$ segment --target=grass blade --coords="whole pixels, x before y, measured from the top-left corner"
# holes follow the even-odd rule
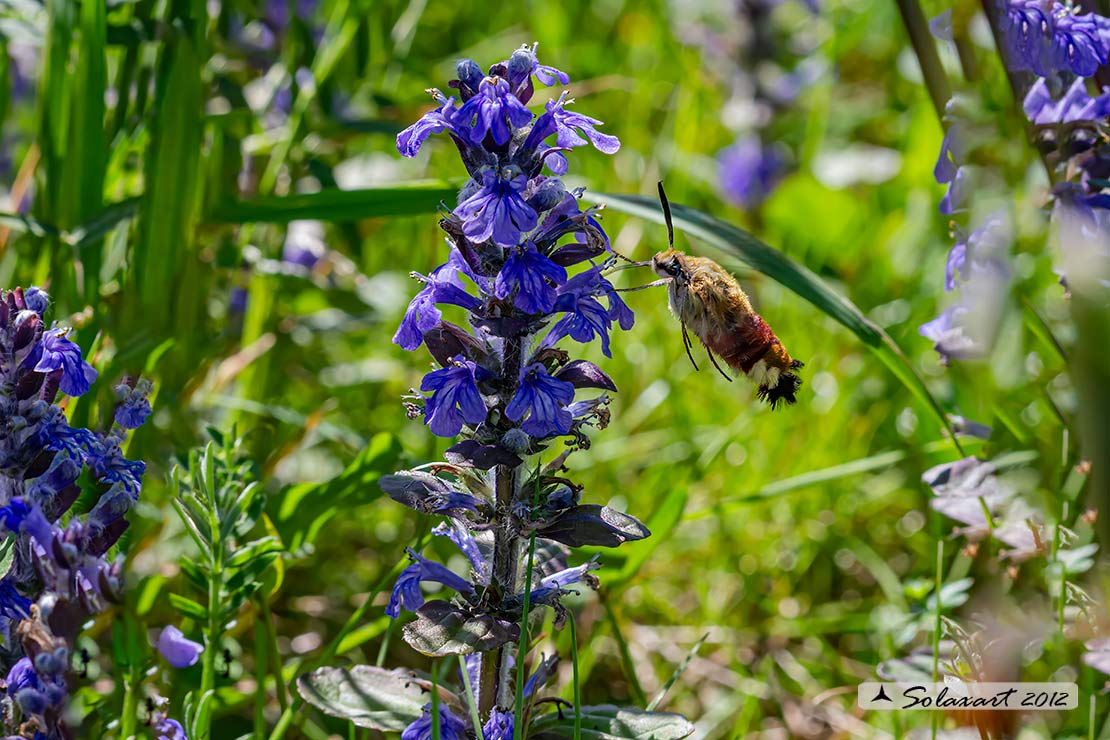
[[[669,680],[661,687],[659,691],[645,709],[650,712],[653,711],[659,706],[669,690],[678,680],[707,639],[710,634],[706,633],[695,643],[682,662],[675,669]]]
[[[776,281],[846,327],[871,349],[913,395],[932,413],[943,428],[954,437],[953,431],[943,411],[899,347],[885,331],[869,319],[849,300],[835,291],[817,275],[742,229],[698,210],[671,202],[675,227],[742,261],[750,267]],[[585,199],[604,204],[609,208],[660,223],[664,222],[662,211],[654,198],[636,195],[595,194],[586,194]]]

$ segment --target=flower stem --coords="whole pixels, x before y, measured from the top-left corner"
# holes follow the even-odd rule
[[[936,50],[925,16],[916,0],[896,0],[897,5],[920,66],[926,86],[939,119],[943,121],[946,105],[951,95],[951,87]]]

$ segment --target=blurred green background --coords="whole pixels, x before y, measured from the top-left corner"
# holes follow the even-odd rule
[[[311,661],[429,524],[379,496],[375,475],[440,458],[445,443],[405,416],[401,398],[417,385],[431,358],[401,351],[389,341],[416,286],[407,273],[430,271],[447,253],[434,210],[465,174],[449,141],[432,139],[413,161],[396,155],[393,137],[430,106],[424,88],[445,86],[461,56],[487,67],[535,40],[541,62],[569,72],[577,110],[598,118],[623,144],[612,158],[587,148],[573,153],[568,183],[594,192],[651,194],[663,178],[670,198],[745,228],[816,273],[893,336],[944,410],[996,427],[990,444],[966,440],[967,452],[1029,451],[1031,488],[1047,495],[1074,450],[1056,415],[1073,413],[1076,397],[1040,325],[1071,341],[1063,297],[1034,224],[1018,246],[1013,304],[990,362],[944,368],[916,328],[946,305],[942,277],[950,239],[932,169],[943,134],[893,3],[882,0],[826,0],[816,11],[794,0],[765,4],[604,0],[484,5],[437,2],[122,0],[106,3],[0,1],[4,87],[0,286],[44,285],[104,379],[140,373],[155,381],[154,417],[134,435],[129,452],[148,461],[147,485],[128,544],[136,587],[133,610],[151,628],[178,619],[159,595],[187,591],[176,562],[191,550],[168,503],[167,474],[184,450],[203,442],[205,425],[238,429],[262,472],[273,518],[291,552],[283,559],[284,581],[270,600],[288,679]],[[603,365],[617,383],[611,425],[568,463],[586,498],[644,518],[656,536],[602,555],[601,591],[581,597],[577,627],[586,702],[642,703],[654,696],[701,636],[709,637],[664,703],[696,721],[699,737],[840,737],[907,730],[927,717],[858,716],[854,684],[873,678],[876,664],[930,642],[928,631],[903,637],[904,615],[923,612],[938,546],[953,524],[930,512],[923,470],[960,456],[934,415],[849,331],[779,284],[680,234],[678,248],[716,257],[734,271],[793,355],[807,362],[798,405],[774,412],[755,402],[751,386],[691,368],[660,289],[627,294],[637,326],[615,338],[613,362],[591,344],[582,355]],[[716,155],[752,131],[775,144],[789,164],[765,202],[745,210],[728,201]],[[251,732],[252,638],[253,608],[245,608],[223,681],[220,739]],[[381,594],[342,649],[343,659],[375,661],[384,642],[387,665],[420,666],[424,660],[387,631]],[[608,210],[603,220],[616,251],[644,260],[667,242],[662,227]],[[1033,205],[1034,155],[1017,141],[998,144],[1021,209]],[[946,543],[953,574],[981,573],[1020,604],[1022,587],[996,560],[956,555],[961,543]],[[317,532],[281,506],[292,489],[341,498]],[[1003,116],[1012,110],[988,37],[978,39],[988,104]],[[293,486],[331,480],[380,434],[377,456],[337,488]],[[315,738],[346,730],[318,716],[298,720],[297,731]],[[92,394],[69,402],[76,422],[98,425]],[[198,678],[182,671],[171,679],[176,702]],[[282,257],[298,247],[318,258],[310,269]],[[568,634],[548,630],[545,644],[566,653]],[[630,287],[649,278],[628,270],[619,282]],[[941,48],[949,72],[960,75],[954,52]]]

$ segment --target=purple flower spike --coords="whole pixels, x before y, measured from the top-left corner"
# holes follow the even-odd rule
[[[1110,20],[1092,13],[1080,15],[1069,5],[1043,0],[1008,0],[1002,20],[1002,35],[1009,67],[1015,71],[1028,70],[1041,77],[1049,77],[1061,72],[1071,72],[1084,78],[1094,74],[1100,66],[1106,63],[1110,49]]]
[[[513,249],[498,275],[495,285],[495,295],[502,300],[515,294],[514,305],[525,313],[534,314],[551,312],[556,300],[556,290],[552,283],[557,286],[567,282],[567,271],[539,252],[533,244],[529,243],[525,247]]]
[[[191,666],[197,663],[200,655],[204,650],[203,645],[187,639],[177,627],[170,625],[163,629],[157,642],[157,648],[159,652],[171,665],[177,668],[183,668]]]
[[[426,422],[433,434],[443,437],[453,437],[460,432],[464,423],[476,425],[486,420],[487,410],[477,386],[477,378],[488,373],[471,361],[456,355],[452,365],[432,372],[424,377],[420,390],[434,392],[426,402]]]
[[[477,145],[481,145],[488,132],[497,145],[504,145],[510,140],[511,128],[521,128],[531,122],[533,114],[510,92],[509,82],[499,77],[486,77],[479,85],[478,93],[464,104],[459,110],[456,119],[464,127],[469,129],[469,140]]]
[[[463,221],[463,232],[470,241],[478,243],[492,238],[495,243],[502,246],[514,246],[518,244],[523,233],[533,230],[538,222],[538,214],[521,196],[527,185],[527,179],[514,165],[498,171],[486,170],[482,176],[482,187],[458,206],[455,212]]]
[[[514,715],[512,711],[494,707],[491,712],[490,717],[482,729],[482,733],[484,740],[513,740],[513,735]]]
[[[557,434],[568,434],[572,423],[572,415],[566,408],[574,399],[574,386],[568,382],[559,380],[549,375],[542,364],[536,363],[522,369],[520,386],[505,410],[506,417],[516,422],[528,415],[521,427],[524,432],[536,438],[543,438]]]
[[[91,384],[98,376],[97,371],[84,361],[80,348],[66,337],[67,330],[55,328],[44,332],[41,345],[41,354],[33,368],[35,372],[48,373],[58,370],[62,371],[60,390],[70,396],[80,396],[87,392]]]

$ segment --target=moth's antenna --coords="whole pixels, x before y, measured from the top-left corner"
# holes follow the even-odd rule
[[[659,197],[663,211],[668,232],[668,244],[672,249],[674,245],[674,231],[670,206],[664,189],[663,182],[659,180],[658,187]]]

